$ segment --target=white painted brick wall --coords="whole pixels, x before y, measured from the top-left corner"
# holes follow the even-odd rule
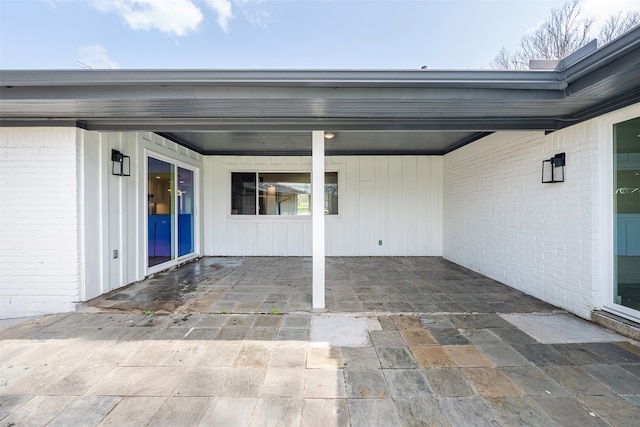
[[[79,294],[78,220],[76,165],[76,128],[22,128],[0,127],[0,317],[5,318],[35,315],[73,310]]]
[[[598,150],[599,128],[592,120],[545,136],[542,132],[499,132],[446,155],[444,161],[444,196],[443,253],[445,258],[556,305],[585,318],[589,318],[591,310],[598,304],[601,285],[597,283],[593,256],[598,252],[593,250],[598,238]],[[541,161],[561,152],[566,152],[566,179],[565,183],[541,184]]]

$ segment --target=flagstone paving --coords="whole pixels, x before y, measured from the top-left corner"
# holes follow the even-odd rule
[[[555,311],[556,307],[439,257],[328,257],[326,261],[326,310],[335,313],[454,313],[538,313]],[[312,274],[312,260],[308,257],[204,257],[177,268],[164,272],[92,300],[86,305],[85,310],[142,313],[149,310],[155,313],[278,313],[311,312]],[[441,339],[449,344],[458,344],[460,337],[449,330],[441,333]],[[452,329],[456,323],[465,323],[465,315],[447,321]]]
[[[476,426],[485,425],[522,426],[636,426],[640,413],[640,345],[628,340],[592,343],[544,344],[515,333],[519,330],[496,314],[357,315],[308,313],[282,314],[165,314],[69,313],[27,321],[0,332],[0,426],[38,425],[91,426],[124,425],[183,426],[202,425],[255,426]],[[365,339],[356,346],[339,346],[311,339],[313,325],[349,325],[349,317],[365,328]],[[452,344],[433,335],[440,330],[465,339],[464,343]]]
[[[25,425],[104,426],[368,426],[636,426],[640,415],[640,344],[566,314],[551,305],[438,257],[327,258],[326,313],[311,310],[311,258],[204,258],[92,300],[77,312],[30,319],[0,332],[0,427]]]

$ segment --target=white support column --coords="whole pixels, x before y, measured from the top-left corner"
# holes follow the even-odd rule
[[[324,164],[325,160],[324,139],[324,131],[312,131],[312,249],[312,309],[325,309],[325,226],[324,203]]]

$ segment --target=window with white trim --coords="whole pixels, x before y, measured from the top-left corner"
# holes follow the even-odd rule
[[[238,215],[306,216],[311,214],[311,173],[305,172],[231,172],[231,215]],[[325,172],[324,209],[326,215],[338,215],[338,172]]]

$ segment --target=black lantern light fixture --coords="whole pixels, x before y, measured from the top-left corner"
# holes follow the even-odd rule
[[[111,155],[112,167],[112,174],[118,176],[130,176],[130,157],[124,154],[117,150],[112,149]]]
[[[565,153],[564,152],[555,155],[549,159],[542,161],[542,183],[553,183],[564,182],[565,176],[565,168],[566,162]]]

